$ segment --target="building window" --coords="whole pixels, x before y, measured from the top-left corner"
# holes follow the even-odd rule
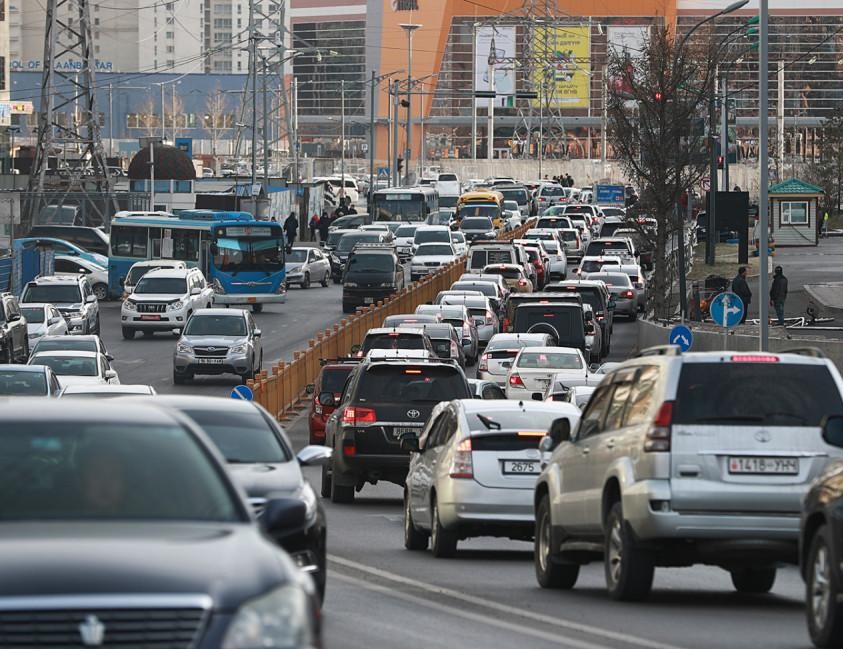
[[[174,17],[173,17],[169,16],[171,17],[166,17],[166,24],[169,25],[174,25],[175,21]]]
[[[232,18],[218,18],[214,19],[213,26],[217,29],[230,29],[232,26]]]
[[[781,202],[781,224],[798,225],[808,225],[808,202]]]
[[[6,66],[6,57],[0,55],[0,90],[7,90],[6,81],[6,76],[5,72]]]
[[[169,31],[165,33],[165,38],[170,39],[174,39],[174,32],[170,31]]]
[[[175,61],[172,59],[168,59],[166,62],[166,67],[169,69],[173,69],[175,66]]]
[[[98,26],[100,23],[100,19],[97,17],[95,17],[94,20],[94,25]]]
[[[167,45],[166,48],[167,53],[174,53],[175,47],[174,49],[174,45]]]

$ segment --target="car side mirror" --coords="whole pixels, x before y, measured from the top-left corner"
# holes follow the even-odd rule
[[[596,373],[599,369],[600,365],[599,363],[592,363],[592,364],[588,366],[588,372],[594,374],[592,373]]]
[[[553,421],[551,425],[547,436],[546,437],[551,439],[551,446],[550,450],[552,450],[561,443],[564,442],[570,441],[571,437],[571,424],[569,419],[564,416]]]
[[[420,451],[419,438],[413,434],[402,436],[400,440],[400,448],[405,451],[412,453],[419,453]]]
[[[181,335],[182,331],[182,329],[180,328],[174,328],[170,330],[173,335]]]
[[[109,354],[105,354],[105,358],[110,362],[113,362],[114,360],[114,359],[113,355]]]
[[[195,296],[193,295],[198,295],[200,294],[202,289],[199,287],[192,287],[190,291],[190,295]]]
[[[10,314],[7,321],[12,322],[18,321],[21,319],[21,315],[16,313],[14,314]]]
[[[262,331],[259,329],[255,329],[254,333],[254,337],[256,337],[257,338],[262,336]]]
[[[610,300],[608,303],[608,309],[613,310],[615,309],[616,305],[616,301],[614,300]]]
[[[97,299],[95,295],[91,294],[92,295],[88,295],[85,301],[88,303],[93,303],[97,301]]]
[[[52,317],[48,320],[48,324],[51,325],[58,323],[61,319],[62,318],[56,317]]]
[[[328,407],[336,407],[336,400],[333,393],[329,391],[325,391],[320,393],[318,397],[318,401],[321,406]]]
[[[296,457],[300,465],[305,466],[322,466],[328,464],[332,454],[333,448],[320,445],[308,445],[298,452]]]
[[[302,500],[290,498],[276,498],[267,501],[261,519],[263,529],[274,537],[284,537],[292,535],[301,531],[305,528],[307,520],[307,510],[306,505]]]
[[[105,378],[109,380],[117,378],[117,372],[114,370],[107,370],[104,375]]]
[[[843,447],[843,416],[837,415],[826,416],[822,424],[822,439],[829,445],[837,447]]]
[[[313,395],[315,391],[315,385],[313,384],[307,384],[305,387],[305,393],[308,395]]]

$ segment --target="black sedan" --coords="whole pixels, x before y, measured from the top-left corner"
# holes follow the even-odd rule
[[[66,646],[191,646],[200,649],[269,647],[307,648],[320,645],[319,604],[314,584],[266,534],[281,535],[304,524],[305,508],[300,501],[281,498],[266,501],[261,530],[241,492],[228,477],[221,457],[207,437],[187,417],[155,408],[110,400],[91,408],[89,401],[43,399],[33,408],[34,401],[0,403],[0,552],[4,558],[0,572],[0,627],[7,642],[19,646],[43,646],[47,640]]]
[[[304,448],[296,457],[284,431],[261,406],[255,403],[221,398],[180,395],[168,395],[156,397],[155,405],[175,409],[189,417],[210,437],[225,458],[232,477],[246,492],[256,515],[260,519],[270,498],[281,496],[301,501],[306,507],[306,525],[293,533],[271,534],[273,539],[287,551],[301,568],[313,575],[320,597],[324,596],[326,580],[326,520],[322,503],[300,469],[300,464],[325,464],[331,456],[331,449],[321,445]]]
[[[843,646],[843,535],[843,460],[838,460],[828,465],[823,473],[813,484],[804,501],[800,533],[800,559],[802,575],[806,583],[806,605],[807,625],[811,639],[816,647],[826,648]],[[843,416],[828,416],[824,422],[822,435],[825,442],[833,447],[843,447]]]

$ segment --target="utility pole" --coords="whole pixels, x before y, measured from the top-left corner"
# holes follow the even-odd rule
[[[785,125],[784,121],[785,117],[785,96],[784,87],[785,83],[784,66],[784,61],[779,61],[777,66],[777,153],[779,174],[780,174],[779,180],[785,180]]]
[[[345,126],[345,79],[341,79],[341,133],[340,137],[341,159],[341,184],[340,197],[342,201],[346,195],[345,186],[345,135],[346,131]]]
[[[268,133],[269,121],[267,118],[268,114],[267,97],[267,62],[265,57],[262,57],[262,113],[264,117],[262,121],[263,126],[262,131],[263,159],[263,182],[265,191],[269,184],[269,140]]]
[[[406,31],[408,38],[408,64],[407,87],[407,110],[406,133],[406,146],[404,160],[404,184],[409,186],[411,153],[412,147],[412,51],[413,33],[423,25],[410,23],[403,23],[399,26]]]
[[[720,152],[723,159],[722,187],[724,191],[729,191],[728,170],[727,171],[728,157],[728,96],[727,81],[728,69],[724,68],[721,81],[721,115]]]
[[[471,103],[472,109],[471,147],[473,161],[477,161],[477,100],[474,94],[478,87],[477,81],[476,66],[477,34],[477,29],[478,23],[473,23],[472,53],[472,78],[473,82]]]
[[[496,57],[494,31],[490,43],[490,50],[488,58],[488,72],[490,88],[490,94],[488,106],[487,127],[487,160],[491,161],[494,157],[494,114],[496,86],[495,71]]]
[[[769,16],[769,0],[760,0],[759,43],[759,139],[759,168],[760,172],[759,197],[759,234],[760,238],[759,269],[759,314],[760,324],[759,347],[760,351],[767,351],[769,346],[769,330],[768,307],[769,303],[768,250],[769,241],[768,216],[769,163],[768,136],[769,121],[768,108],[769,34],[768,30]]]
[[[164,86],[163,82],[158,84],[160,92],[161,116],[161,136],[162,142],[166,140],[165,128],[166,127],[165,110]]]
[[[399,103],[399,83],[396,79],[393,84],[393,143],[393,166],[392,170],[393,182],[393,186],[397,188],[400,184],[400,179],[398,169],[398,125]]]
[[[374,69],[371,71],[370,104],[369,127],[369,140],[368,144],[369,152],[369,192],[370,198],[374,188],[374,159],[375,137],[375,114],[376,108],[375,104],[376,94],[376,73]],[[367,198],[367,204],[370,202]]]
[[[602,69],[602,99],[601,122],[601,177],[606,175],[605,167],[607,159],[607,139],[608,117],[608,66],[604,65]]]
[[[299,108],[298,91],[298,85],[297,76],[292,79],[293,89],[293,97],[292,101],[293,107],[293,130],[292,139],[292,145],[294,149],[294,174],[293,181],[298,182],[300,178],[299,166],[300,144],[298,136],[298,112]]]
[[[712,88],[712,95],[709,100],[709,131],[710,165],[709,174],[710,178],[709,199],[707,210],[706,264],[712,266],[715,262],[716,254],[715,250],[717,238],[716,233],[716,196],[718,185],[718,176],[716,142],[716,98],[717,80]]]
[[[113,119],[113,106],[112,85],[110,82],[108,85],[108,101],[109,123],[109,157],[113,156],[113,142],[114,138]]]
[[[248,25],[249,35],[249,71],[252,86],[251,91],[252,112],[251,129],[251,192],[254,192],[254,187],[256,183],[256,166],[257,160],[256,155],[257,135],[257,39],[255,17],[255,2],[252,0],[249,3]]]

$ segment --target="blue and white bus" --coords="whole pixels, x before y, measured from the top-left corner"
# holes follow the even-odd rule
[[[206,210],[185,210],[176,215],[165,212],[119,212],[112,220],[109,265],[109,293],[113,296],[121,295],[123,282],[133,264],[139,261],[158,259],[183,260],[187,266],[200,268],[214,287],[214,304],[252,305],[254,311],[261,311],[263,304],[284,302],[286,298],[285,279],[285,239],[282,226],[277,222],[255,220],[250,213]]]

